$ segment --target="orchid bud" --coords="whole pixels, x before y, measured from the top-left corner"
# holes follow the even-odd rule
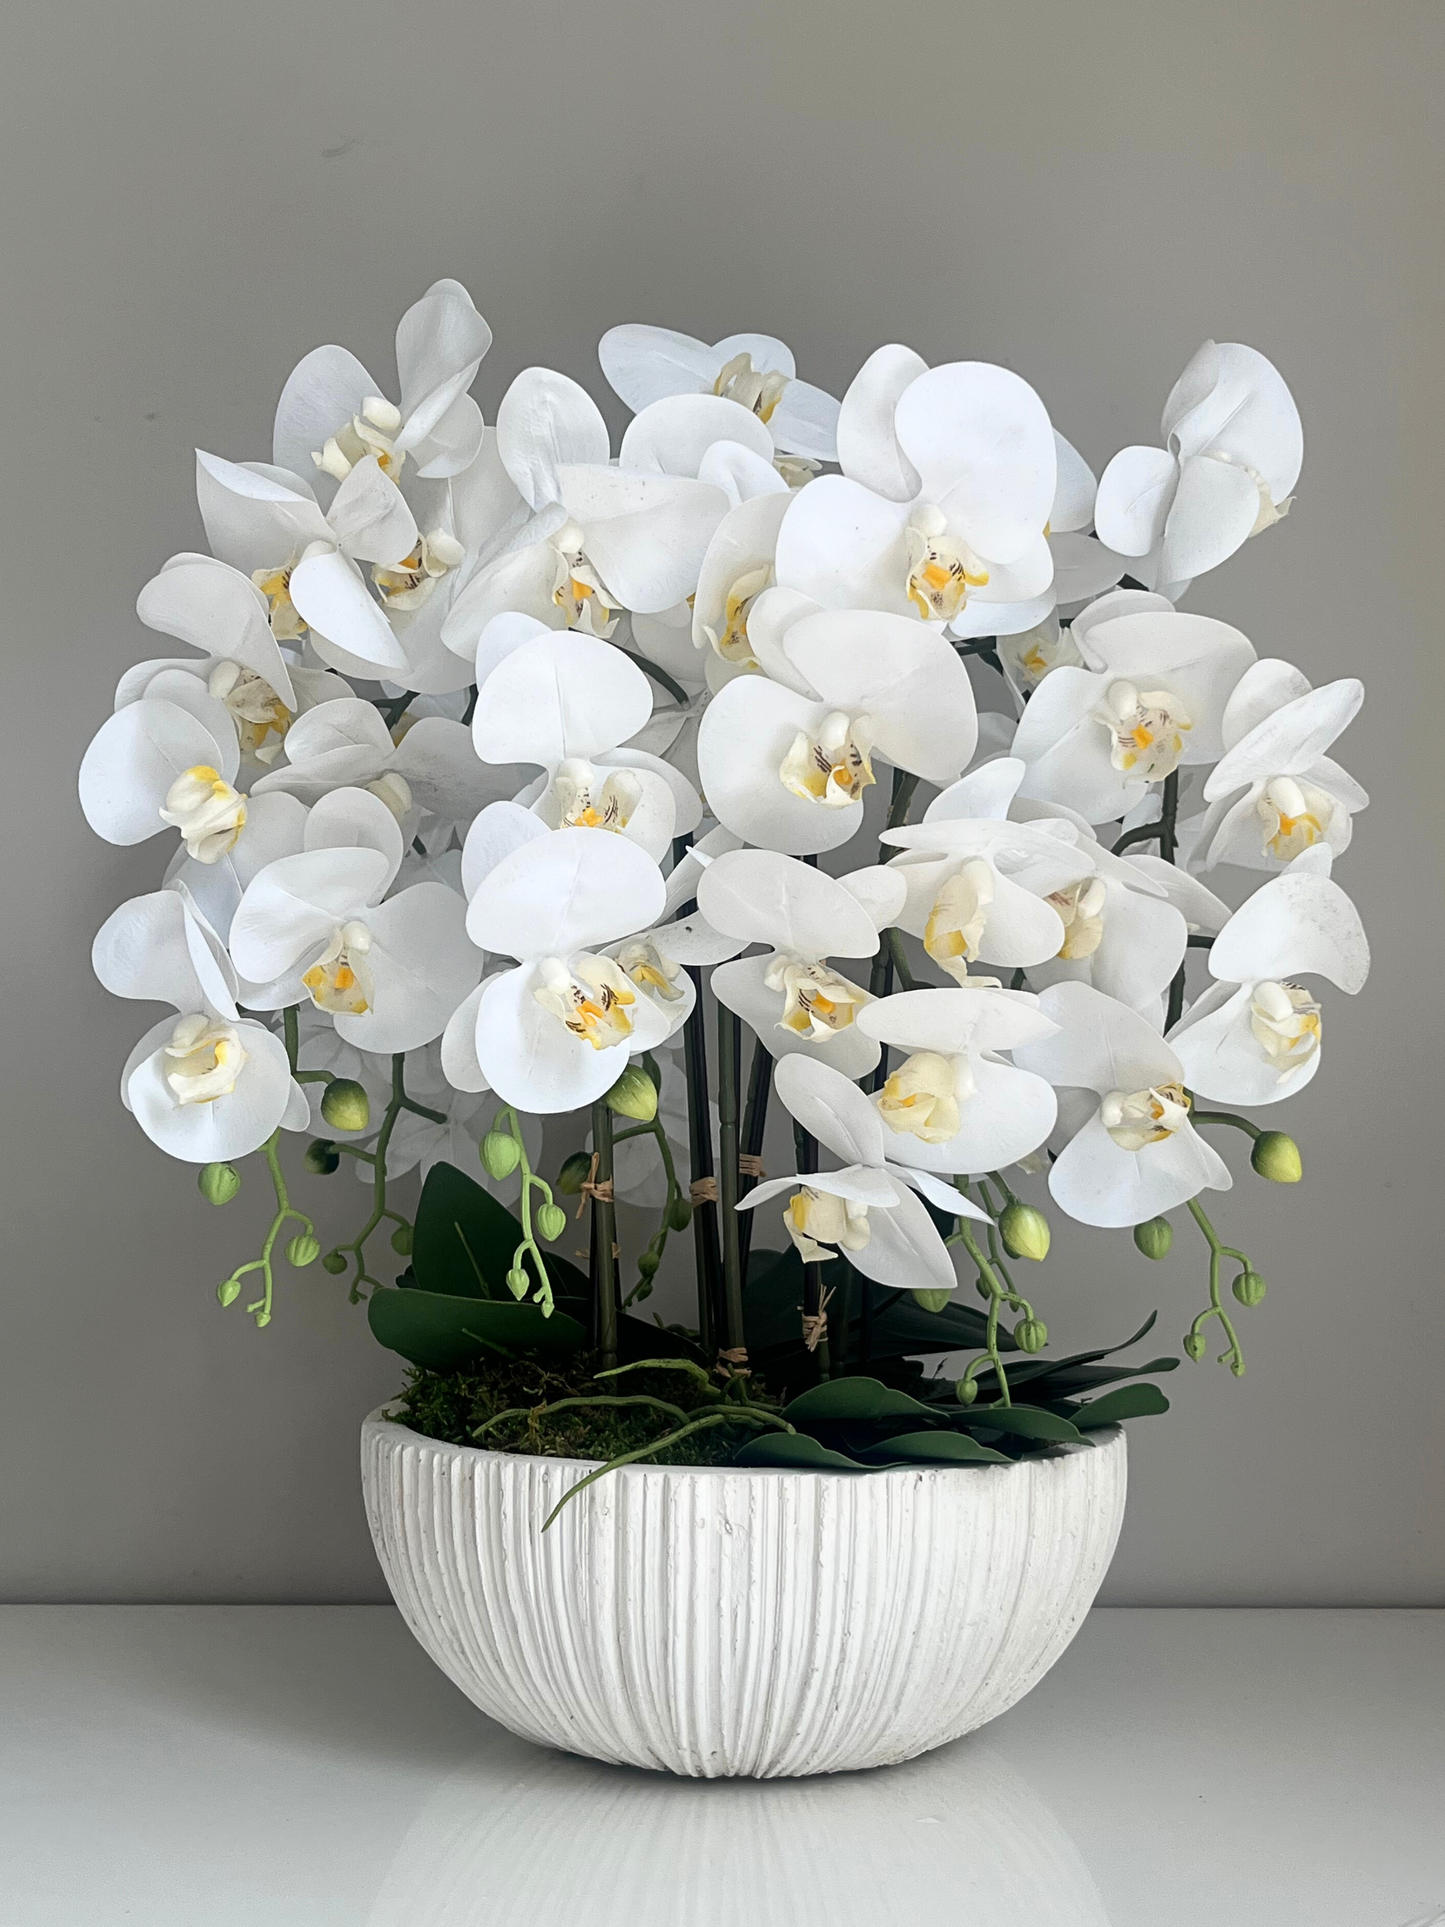
[[[224,1162],[214,1162],[203,1165],[198,1174],[198,1188],[202,1196],[212,1205],[221,1206],[233,1200],[241,1189],[241,1177],[231,1164]]]
[[[629,1063],[604,1098],[608,1108],[616,1114],[644,1123],[651,1123],[657,1114],[658,1093],[657,1088],[640,1064]]]
[[[318,1175],[330,1175],[339,1168],[340,1155],[332,1141],[319,1137],[309,1144],[303,1158],[303,1165],[308,1172]]]
[[[920,1288],[912,1290],[912,1295],[916,1303],[924,1310],[933,1313],[941,1312],[951,1301],[953,1294],[947,1289]]]
[[[505,1179],[515,1171],[520,1161],[521,1148],[511,1133],[490,1131],[484,1137],[480,1146],[480,1159],[489,1176],[498,1181]]]
[[[637,1260],[639,1275],[645,1279],[650,1279],[655,1276],[660,1266],[661,1260],[659,1254],[650,1248],[642,1252]]]
[[[334,1250],[325,1255],[321,1260],[323,1269],[332,1275],[339,1275],[346,1270],[346,1259],[340,1251]]]
[[[1201,1333],[1191,1332],[1183,1339],[1183,1349],[1185,1353],[1192,1361],[1197,1362],[1203,1358],[1205,1350],[1205,1341]]]
[[[1041,1351],[1047,1343],[1048,1333],[1044,1322],[1035,1317],[1029,1317],[1022,1320],[1015,1326],[1013,1335],[1016,1343],[1022,1351],[1031,1354]]]
[[[567,1214],[561,1207],[552,1202],[544,1202],[538,1209],[536,1215],[537,1228],[543,1238],[549,1242],[555,1241],[566,1230]]]
[[[564,1195],[577,1196],[581,1194],[582,1187],[589,1175],[591,1167],[591,1159],[588,1153],[579,1151],[572,1154],[564,1161],[556,1181],[555,1189]]]
[[[238,1278],[232,1277],[224,1281],[217,1289],[217,1297],[221,1307],[226,1307],[233,1303],[239,1295],[241,1287]]]
[[[525,1299],[530,1287],[530,1282],[527,1272],[519,1266],[513,1266],[507,1273],[506,1282],[515,1299]]]
[[[1255,1140],[1251,1154],[1251,1165],[1259,1175],[1274,1182],[1293,1183],[1300,1181],[1302,1174],[1302,1160],[1298,1145],[1288,1134],[1273,1130],[1264,1132]]]
[[[370,1120],[369,1098],[363,1086],[354,1079],[334,1079],[326,1086],[321,1103],[321,1114],[326,1122],[339,1130],[360,1131],[368,1127]]]
[[[978,1390],[976,1382],[971,1379],[958,1381],[957,1388],[957,1394],[959,1402],[966,1406],[972,1405],[977,1398]]]
[[[1234,1297],[1241,1305],[1252,1308],[1260,1304],[1266,1294],[1266,1282],[1263,1277],[1252,1269],[1246,1269],[1234,1279],[1231,1288]]]
[[[414,1245],[414,1236],[412,1227],[408,1224],[402,1224],[397,1226],[390,1240],[392,1250],[398,1255],[408,1256],[412,1253]]]
[[[1042,1261],[1049,1251],[1051,1238],[1050,1226],[1045,1216],[1033,1206],[1015,1200],[1006,1207],[999,1220],[998,1227],[1006,1249],[1013,1258]]]
[[[1134,1226],[1133,1237],[1136,1247],[1141,1253],[1152,1260],[1163,1260],[1172,1248],[1173,1236],[1172,1226],[1166,1218],[1159,1216]]]
[[[670,1230],[684,1231],[692,1220],[692,1207],[688,1198],[680,1193],[674,1193],[668,1203],[665,1213],[665,1222]]]
[[[320,1243],[311,1233],[299,1233],[290,1240],[286,1246],[286,1255],[288,1260],[294,1267],[303,1268],[315,1261],[320,1254]]]

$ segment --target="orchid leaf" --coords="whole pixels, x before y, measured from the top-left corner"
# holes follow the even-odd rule
[[[988,1430],[1021,1438],[1056,1443],[1083,1443],[1082,1434],[1074,1423],[1056,1413],[1035,1407],[1014,1405],[1009,1407],[964,1407],[955,1422],[968,1430]]]
[[[586,1328],[561,1310],[545,1318],[540,1308],[527,1302],[490,1300],[425,1291],[382,1288],[368,1300],[368,1323],[379,1343],[415,1364],[434,1371],[459,1370],[484,1357],[512,1357],[522,1352],[567,1353],[580,1349],[586,1342]]]
[[[748,1440],[734,1458],[734,1465],[749,1467],[769,1467],[863,1472],[869,1468],[827,1447],[805,1434],[789,1434],[771,1432]]]
[[[1170,1409],[1170,1402],[1158,1387],[1148,1383],[1137,1383],[1120,1387],[1098,1399],[1077,1407],[1072,1414],[1073,1423],[1081,1431],[1093,1430],[1128,1419],[1143,1416],[1161,1415]]]
[[[859,1457],[879,1469],[892,1465],[945,1465],[965,1463],[1009,1463],[1006,1455],[980,1443],[966,1434],[944,1430],[934,1430],[901,1434],[859,1451]]]

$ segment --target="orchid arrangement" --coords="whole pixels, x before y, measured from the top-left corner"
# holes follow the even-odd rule
[[[1251,347],[1205,343],[1166,399],[1158,447],[1123,448],[1096,478],[1019,374],[974,360],[931,367],[896,343],[869,356],[840,401],[800,378],[785,344],[756,333],[708,344],[648,325],[613,328],[600,341],[602,373],[633,416],[616,446],[598,403],[565,374],[524,368],[488,426],[469,392],[492,336],[462,285],[440,280],[401,318],[390,390],[338,345],[306,354],[281,390],[271,450],[239,461],[197,453],[197,500],[211,554],[177,553],[139,593],[140,620],[185,650],[128,668],[79,771],[85,817],[112,844],[166,840],[160,887],[115,909],[95,938],[95,972],[116,995],[169,1006],[123,1067],[123,1106],[221,1205],[258,1155],[277,1201],[265,1244],[218,1288],[263,1327],[273,1318],[279,1257],[346,1277],[381,1340],[424,1369],[585,1354],[596,1374],[587,1404],[656,1406],[663,1430],[637,1457],[710,1427],[744,1463],[852,1466],[1014,1457],[1166,1403],[1128,1367],[1042,1358],[1048,1331],[1010,1268],[1046,1257],[1048,1206],[1162,1257],[1182,1211],[1202,1233],[1208,1293],[1182,1344],[1245,1370],[1233,1300],[1257,1306],[1265,1284],[1203,1202],[1233,1183],[1219,1144],[1242,1132],[1260,1176],[1292,1183],[1302,1166],[1273,1109],[1319,1073],[1327,990],[1360,991],[1370,959],[1359,915],[1331,873],[1368,798],[1331,753],[1363,697],[1352,677],[1315,689],[1299,669],[1182,598],[1289,510],[1304,451],[1299,415],[1281,375]],[[324,1253],[282,1167],[288,1132],[317,1176],[349,1165],[368,1187],[359,1230]],[[670,1235],[692,1234],[697,1310],[670,1327],[641,1319]],[[795,1172],[767,1178],[760,1162],[773,1097],[791,1118]],[[616,1240],[619,1199],[657,1217],[631,1280]],[[568,1195],[592,1212],[586,1272],[560,1252]],[[571,1135],[555,1178],[542,1176],[544,1119]],[[960,1351],[960,1373],[924,1379],[919,1358]],[[409,1218],[394,1187],[418,1167],[427,1181]],[[387,1232],[403,1269],[395,1287],[376,1275]],[[654,1395],[672,1370],[689,1402]]]

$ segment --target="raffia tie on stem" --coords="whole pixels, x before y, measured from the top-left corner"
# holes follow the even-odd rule
[[[580,1220],[590,1201],[605,1204],[615,1204],[614,1185],[612,1180],[595,1181],[599,1160],[598,1155],[595,1151],[591,1157],[588,1175],[580,1186],[579,1203],[575,1218]]]
[[[717,1355],[717,1371],[722,1376],[746,1374],[749,1370],[747,1349],[744,1345],[720,1350]]]
[[[738,1157],[738,1168],[741,1176],[760,1181],[766,1178],[766,1173],[761,1156],[747,1153],[740,1153]]]
[[[692,1181],[689,1187],[689,1199],[694,1208],[706,1204],[717,1204],[719,1200],[718,1182],[715,1176],[710,1175]]]
[[[827,1306],[834,1293],[833,1288],[825,1286],[822,1291],[817,1312],[810,1314],[805,1311],[802,1317],[802,1335],[805,1348],[810,1353],[815,1352],[826,1337],[828,1329]]]

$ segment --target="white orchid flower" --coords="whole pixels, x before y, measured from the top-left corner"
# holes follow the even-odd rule
[[[1168,609],[1131,612],[1090,626],[1086,648],[1100,669],[1058,668],[1043,681],[1028,704],[1013,740],[1013,753],[1028,765],[1021,793],[1038,801],[1066,806],[1094,823],[1116,820],[1143,801],[1150,787],[1183,766],[1216,762],[1223,753],[1222,721],[1230,694],[1254,658],[1253,646],[1239,631],[1212,618]]]
[[[155,668],[145,683],[145,694],[117,709],[96,734],[82,760],[79,781],[80,804],[91,827],[108,842],[125,845],[142,842],[172,826],[181,832],[181,845],[166,876],[190,889],[210,922],[225,936],[245,885],[272,860],[301,850],[305,816],[303,806],[290,796],[245,795],[236,787],[241,753],[230,711],[189,668]]]
[[[916,1192],[950,1214],[987,1222],[986,1213],[926,1170],[887,1163],[889,1136],[876,1108],[848,1077],[823,1063],[790,1056],[775,1066],[774,1081],[779,1097],[802,1128],[843,1162],[838,1171],[791,1175],[758,1183],[736,1206],[749,1210],[792,1190],[784,1221],[788,1234],[806,1263],[826,1259],[841,1251],[863,1276],[893,1288],[952,1292],[958,1283],[949,1251]]]
[[[98,932],[91,957],[101,983],[120,996],[172,1003],[175,1012],[146,1032],[129,1056],[122,1075],[122,1101],[154,1143],[179,1160],[202,1164],[245,1156],[267,1141],[278,1127],[304,1131],[310,1119],[305,1093],[293,1080],[284,1044],[262,1025],[236,1009],[236,977],[218,937],[180,889],[167,889],[122,905]]]
[[[977,714],[966,668],[943,638],[902,617],[858,610],[805,613],[785,630],[782,645],[792,676],[810,695],[765,676],[740,676],[715,696],[703,717],[698,740],[699,774],[710,807],[719,821],[751,842],[796,855],[817,853],[845,843],[861,823],[863,791],[874,782],[872,754],[932,782],[949,782],[967,765],[977,739]]]
[[[1258,870],[1279,871],[1305,850],[1322,846],[1339,856],[1351,842],[1353,813],[1368,806],[1368,794],[1325,753],[1354,718],[1363,703],[1363,684],[1345,677],[1316,690],[1294,665],[1275,658],[1255,662],[1236,686],[1223,717],[1225,752],[1203,787],[1209,809],[1198,832],[1196,862],[1204,870],[1223,862]]]
[[[229,946],[237,969],[247,981],[245,1000],[255,1008],[281,1008],[307,999],[333,1016],[339,1035],[359,1048],[385,1054],[410,1050],[439,1037],[452,1013],[478,982],[482,963],[466,934],[466,902],[443,884],[423,881],[386,898],[402,862],[402,838],[395,817],[380,799],[363,790],[341,789],[324,798],[308,814],[303,852],[272,862],[248,885],[232,923]]]
[[[486,764],[541,765],[544,775],[518,796],[551,829],[583,827],[616,833],[641,845],[656,862],[669,850],[674,835],[691,833],[701,819],[701,802],[687,779],[660,758],[625,746],[651,718],[652,688],[645,674],[619,650],[591,636],[536,630],[488,670],[480,684],[471,726],[476,753]]]
[[[723,489],[688,475],[610,466],[610,443],[605,421],[585,389],[554,371],[536,367],[519,373],[504,397],[497,418],[497,456],[536,520],[499,557],[474,567],[440,631],[444,645],[470,661],[481,633],[496,615],[511,612],[527,614],[554,628],[576,628],[595,635],[610,635],[620,609],[656,613],[672,608],[693,593],[707,545],[730,505]]]
[[[796,378],[794,356],[784,343],[766,335],[744,334],[729,336],[711,346],[684,334],[640,324],[624,324],[605,332],[599,344],[599,360],[607,380],[621,399],[638,414],[667,397],[715,396],[732,400],[766,425],[776,449],[812,461],[836,461],[839,405],[831,395]]]
[[[1102,1227],[1129,1227],[1166,1212],[1207,1189],[1228,1190],[1233,1181],[1222,1159],[1191,1125],[1184,1070],[1178,1055],[1143,1016],[1086,984],[1066,981],[1044,990],[1039,997],[1040,1010],[1060,1027],[1053,1036],[1016,1048],[1014,1062],[1059,1086],[1093,1093],[1098,1100],[1051,1167],[1049,1191],[1064,1211],[1081,1222]]]
[[[446,821],[468,821],[488,803],[511,792],[522,779],[521,770],[498,771],[478,761],[467,726],[440,716],[423,716],[408,725],[399,725],[395,739],[374,704],[352,697],[320,705],[298,720],[288,733],[286,762],[257,781],[253,797],[288,795],[313,803],[341,788],[363,789],[375,795],[399,821],[420,810]]]
[[[837,442],[843,475],[821,477],[799,490],[784,519],[777,545],[777,580],[829,608],[871,608],[954,626],[972,599],[989,605],[1028,604],[1048,595],[1054,564],[1045,533],[1056,491],[1058,458],[1054,434],[1041,400],[1020,376],[986,363],[961,362],[930,369],[909,349],[890,345],[869,358],[844,397]],[[1018,620],[1023,628],[1048,611],[1042,600],[1036,612]]]
[[[1058,1102],[1048,1081],[1004,1061],[997,1053],[1051,1035],[1056,1027],[1039,1009],[1036,996],[1005,990],[928,989],[899,993],[869,1005],[858,1017],[859,1028],[880,1042],[907,1053],[871,1099],[888,1131],[888,1155],[898,1163],[938,1172],[980,1174],[1018,1161],[1043,1144],[1054,1127]]]
[[[323,513],[311,484],[296,473],[263,464],[236,464],[197,450],[197,499],[213,554],[250,577],[269,605],[271,627],[278,641],[296,642],[306,635],[320,658],[345,671],[387,675],[406,670],[407,655],[361,565],[383,573],[404,567],[421,541],[416,521],[403,495],[372,455],[357,461]]]
[[[1285,873],[1261,885],[1224,926],[1209,951],[1209,970],[1217,981],[1196,1002],[1169,1036],[1190,1086],[1200,1097],[1231,1104],[1263,1105],[1294,1094],[1311,1081],[1320,1066],[1322,1023],[1319,1001],[1294,978],[1318,974],[1353,996],[1365,985],[1371,959],[1367,939],[1354,904],[1328,874],[1329,852],[1318,848],[1300,857]]]
[[[295,367],[282,392],[275,417],[273,462],[303,476],[316,472],[343,482],[358,463],[375,458],[393,481],[399,479],[410,462],[422,478],[447,478],[461,473],[477,458],[484,428],[479,407],[467,393],[492,342],[492,332],[460,282],[442,278],[404,314],[397,328],[395,350],[400,403],[389,402],[365,367],[346,350],[333,344],[316,348]]]
[[[879,1062],[880,1045],[855,1027],[856,1014],[872,1000],[868,991],[829,964],[830,957],[861,958],[877,954],[880,928],[892,922],[904,892],[891,871],[874,867],[840,881],[799,861],[770,850],[741,850],[716,856],[695,884],[698,908],[709,927],[741,945],[763,943],[770,953],[718,964],[710,981],[715,998],[747,1023],[774,1058],[800,1053],[822,1057],[848,1077],[859,1077]]]
[[[1278,522],[1287,513],[1303,461],[1303,438],[1299,412],[1281,375],[1263,355],[1242,344],[1205,342],[1171,390],[1160,421],[1164,447],[1130,446],[1114,456],[1102,476],[1094,509],[1101,540],[1123,556],[1149,559],[1142,578],[1160,586],[1182,584],[1222,563],[1250,537]]]
[[[487,850],[472,845],[464,874],[474,880],[466,924],[474,944],[492,954],[517,959],[516,966],[491,975],[457,1007],[443,1037],[443,1061],[449,1080],[460,1089],[492,1088],[506,1102],[540,1114],[590,1106],[615,1082],[632,1053],[656,1048],[668,1034],[669,1020],[628,978],[603,947],[655,925],[664,907],[665,889],[659,868],[636,843],[601,830],[580,828],[549,832],[525,811],[516,810],[507,837],[505,820]]]

